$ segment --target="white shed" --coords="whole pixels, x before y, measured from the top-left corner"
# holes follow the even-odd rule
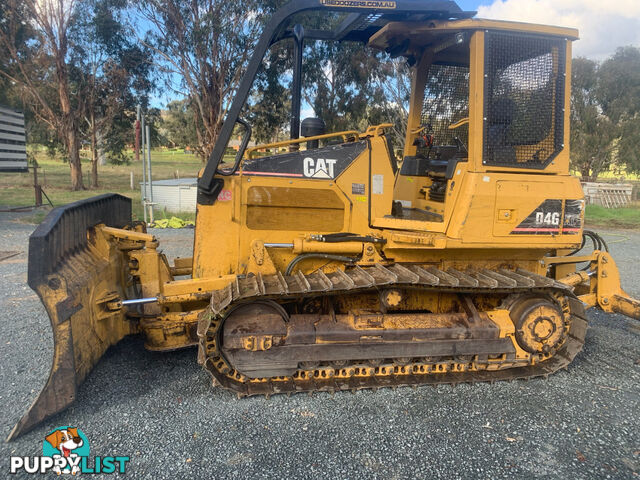
[[[6,107],[0,106],[0,171],[4,171],[11,172],[16,171],[27,172],[26,139],[24,113]]]
[[[155,204],[154,209],[159,210],[165,210],[168,212],[195,212],[197,199],[197,178],[185,178],[179,179],[156,180],[152,182],[153,200]],[[144,187],[140,182],[141,193],[144,193]]]

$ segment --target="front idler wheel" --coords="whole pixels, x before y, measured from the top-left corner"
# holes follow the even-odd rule
[[[549,354],[553,352],[564,342],[566,335],[564,317],[560,307],[553,302],[544,298],[530,298],[516,303],[511,309],[510,316],[515,326],[515,336],[518,343],[523,350],[533,354]]]

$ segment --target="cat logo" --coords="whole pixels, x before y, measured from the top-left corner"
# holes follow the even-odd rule
[[[324,159],[322,158],[314,159],[310,157],[306,157],[303,161],[303,173],[305,177],[313,178],[330,179],[334,178],[334,167],[337,161],[336,159]]]

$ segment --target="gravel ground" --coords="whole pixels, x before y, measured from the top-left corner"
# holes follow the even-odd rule
[[[59,424],[80,426],[91,442],[91,455],[130,455],[127,478],[423,478],[637,478],[640,474],[640,323],[591,310],[585,349],[567,370],[542,379],[487,384],[410,388],[350,393],[283,396],[237,400],[233,394],[211,387],[208,375],[195,364],[196,349],[160,354],[145,351],[140,338],[128,338],[109,350],[80,389],[77,401],[73,406],[11,444],[1,443],[0,475],[8,475],[9,455],[39,455],[44,435]],[[0,262],[0,337],[4,343],[0,365],[0,433],[5,436],[35,397],[47,378],[52,348],[49,321],[35,294],[26,285],[27,238],[34,227],[16,222],[18,215],[4,213],[0,215],[0,251],[20,251],[20,255]],[[640,297],[640,232],[601,231],[610,243],[628,293]],[[168,255],[188,255],[193,230],[155,231]]]

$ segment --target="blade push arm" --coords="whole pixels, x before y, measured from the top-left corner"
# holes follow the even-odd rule
[[[589,267],[585,270],[571,274],[558,281],[575,287],[578,298],[590,307],[597,307],[606,312],[622,314],[631,318],[640,320],[640,301],[633,298],[622,289],[619,270],[612,256],[607,252],[596,250],[590,255],[586,256],[547,257],[544,261],[547,266],[563,263],[576,263],[584,261],[590,261]]]

